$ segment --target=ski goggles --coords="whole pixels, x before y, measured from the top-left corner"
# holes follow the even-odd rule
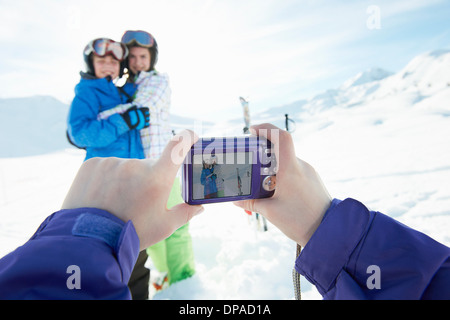
[[[128,51],[127,47],[123,44],[107,38],[100,38],[91,41],[86,47],[84,51],[85,56],[90,54],[91,52],[100,57],[104,57],[105,56],[110,55],[114,56],[117,60],[122,61],[128,56]]]
[[[131,30],[127,30],[122,37],[122,38],[121,42],[127,45],[131,45],[136,44],[143,47],[149,48],[154,46],[155,41],[153,37],[150,33],[144,31],[138,30],[137,31]]]

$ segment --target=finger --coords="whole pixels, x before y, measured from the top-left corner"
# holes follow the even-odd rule
[[[271,135],[272,131],[270,130],[282,130],[272,124],[268,123],[264,123],[262,124],[257,125],[253,125],[250,127],[250,131],[255,134],[264,136],[265,137],[270,140]]]
[[[194,132],[190,130],[185,130],[178,134],[171,139],[165,148],[160,158],[155,165],[160,170],[170,177],[170,178],[174,178],[186,156],[193,144],[198,140],[198,136]]]
[[[283,167],[286,165],[286,161],[290,161],[296,158],[295,154],[295,150],[293,142],[292,137],[288,132],[268,123],[257,125],[250,127],[252,132],[259,136],[262,136],[266,138],[271,141],[277,160],[279,166]]]
[[[259,212],[257,205],[258,203],[256,199],[249,199],[251,200],[246,200],[236,201],[232,203],[238,207],[251,212]]]
[[[292,144],[292,138],[290,134],[286,131],[279,128],[269,123],[263,123],[265,124],[255,125],[250,128],[251,131],[257,135],[265,137],[278,147],[281,147],[281,145]]]
[[[164,216],[169,220],[171,225],[176,229],[184,225],[188,222],[195,216],[199,214],[204,211],[204,206],[197,206],[189,205],[185,203],[182,203],[175,206],[168,210],[168,211]]]

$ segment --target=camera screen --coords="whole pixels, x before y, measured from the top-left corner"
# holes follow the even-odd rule
[[[193,179],[192,185],[193,191],[192,195],[194,200],[242,196],[250,195],[251,191],[252,171],[252,152],[238,152],[227,154],[216,154],[207,156],[200,154],[193,155],[192,169],[193,169],[192,175]],[[231,162],[229,157],[231,154]]]

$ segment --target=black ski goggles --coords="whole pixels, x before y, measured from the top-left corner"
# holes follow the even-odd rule
[[[127,47],[123,44],[107,38],[97,38],[99,39],[92,40],[86,47],[84,51],[85,55],[88,55],[93,52],[96,56],[103,57],[108,55],[112,55],[116,60],[123,61],[128,55],[128,51]]]
[[[136,44],[139,46],[143,47],[150,48],[154,46],[155,41],[153,37],[150,33],[140,30],[135,31],[133,30],[127,30],[122,37],[121,42],[129,46]]]

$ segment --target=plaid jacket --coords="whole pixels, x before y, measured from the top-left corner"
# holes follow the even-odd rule
[[[142,144],[146,158],[153,159],[159,158],[163,150],[171,137],[171,133],[169,119],[169,113],[171,93],[169,82],[169,78],[167,74],[162,74],[155,71],[145,72],[140,72],[135,82],[138,86],[135,98],[132,103],[122,104],[98,114],[98,120],[102,120],[106,119],[112,115],[118,113],[120,114],[125,112],[130,108],[134,106],[143,107],[148,107],[150,111],[150,127],[140,130]]]

